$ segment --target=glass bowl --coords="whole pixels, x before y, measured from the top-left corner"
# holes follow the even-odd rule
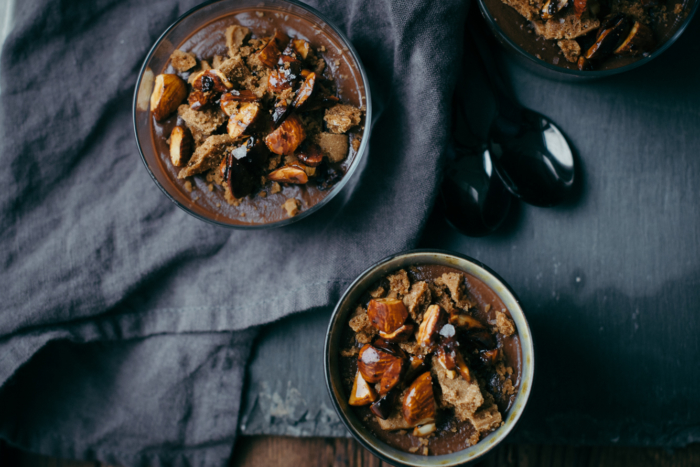
[[[196,218],[222,226],[241,229],[260,229],[284,226],[301,220],[316,212],[331,201],[347,184],[360,165],[363,158],[368,149],[372,118],[372,109],[369,84],[364,68],[357,53],[345,35],[319,12],[308,6],[292,0],[214,0],[202,4],[185,13],[166,29],[150,50],[139,73],[133,100],[133,122],[136,140],[143,162],[151,177],[166,196],[182,209]],[[167,154],[157,151],[154,133],[154,124],[149,109],[149,101],[155,75],[165,72],[171,53],[192,38],[194,43],[205,34],[224,34],[219,26],[210,33],[205,28],[235,15],[235,22],[250,27],[254,33],[264,27],[266,18],[282,18],[287,32],[294,37],[306,39],[316,50],[322,45],[326,48],[320,55],[324,58],[336,81],[343,80],[341,101],[360,107],[365,106],[365,126],[359,148],[348,156],[343,178],[330,189],[324,197],[295,216],[283,218],[270,222],[257,222],[239,217],[235,208],[223,203],[215,205],[205,192],[197,196],[191,194],[176,180],[175,169],[169,163]],[[268,196],[263,202],[261,197],[256,197],[256,205],[260,202],[261,212],[271,212],[273,200]],[[197,188],[207,189],[206,182],[199,180]],[[280,202],[273,207],[282,210]],[[314,31],[305,35],[302,31]],[[302,190],[296,185],[293,190]]]
[[[685,30],[695,14],[699,4],[698,0],[681,0],[687,13],[684,17],[677,17],[676,24],[669,27],[660,41],[661,45],[657,49],[646,56],[628,63],[621,61],[618,67],[600,70],[582,71],[575,69],[564,68],[540,59],[525,50],[517,44],[516,40],[505,32],[499,25],[499,21],[523,21],[527,24],[527,20],[510,7],[499,2],[505,9],[499,8],[500,12],[506,17],[495,18],[486,4],[487,0],[478,0],[479,9],[487,25],[498,41],[521,65],[540,76],[561,81],[580,81],[607,77],[635,69],[649,62],[671,47]],[[534,37],[534,33],[529,35]],[[562,55],[561,60],[565,60]]]
[[[387,257],[363,272],[347,289],[336,306],[331,317],[325,341],[324,356],[325,379],[332,403],[342,422],[356,439],[376,456],[393,465],[402,466],[441,466],[446,467],[462,465],[483,460],[483,456],[495,448],[511,432],[523,413],[531,391],[534,375],[534,352],[532,334],[518,299],[507,283],[488,267],[471,258],[451,252],[438,250],[413,250]],[[365,291],[382,277],[395,270],[421,264],[429,265],[434,264],[446,266],[463,271],[479,279],[495,292],[507,307],[516,326],[521,345],[521,372],[518,392],[512,407],[504,416],[504,424],[472,446],[460,451],[445,455],[427,456],[405,452],[391,446],[378,439],[356,416],[347,402],[340,369],[339,354],[343,344],[343,333],[358,301]]]

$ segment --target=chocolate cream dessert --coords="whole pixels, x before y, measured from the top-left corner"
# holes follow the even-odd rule
[[[349,321],[344,338],[345,346],[340,352],[343,386],[349,403],[359,420],[381,440],[403,451],[425,455],[443,455],[468,448],[502,425],[514,401],[520,384],[521,366],[521,348],[517,330],[508,310],[495,292],[475,277],[453,268],[436,265],[421,265],[399,270],[382,279],[365,293]]]
[[[584,71],[613,69],[632,63],[654,51],[673,35],[689,14],[691,7],[687,0],[483,0],[487,9],[505,35],[527,52],[541,60],[565,68]]]
[[[168,174],[170,182],[215,217],[224,218],[240,224],[266,224],[293,217],[319,203],[347,172],[359,149],[364,130],[363,91],[360,74],[345,47],[302,18],[269,10],[240,11],[217,20],[194,33],[173,52],[165,69],[156,77],[150,104],[152,115],[152,137],[162,170]]]

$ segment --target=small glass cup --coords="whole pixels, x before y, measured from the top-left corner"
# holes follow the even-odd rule
[[[331,201],[346,185],[360,166],[369,144],[372,118],[372,109],[369,82],[364,68],[356,51],[345,35],[319,12],[308,6],[293,0],[212,0],[194,8],[183,15],[170,25],[155,43],[148,54],[139,73],[133,100],[133,122],[136,140],[143,162],[151,177],[164,194],[179,207],[196,218],[222,226],[240,229],[262,229],[285,226],[305,218],[316,212]],[[172,175],[165,170],[164,162],[155,147],[153,121],[149,108],[149,101],[155,75],[165,71],[171,53],[185,42],[208,25],[224,17],[243,13],[247,11],[264,12],[279,15],[287,21],[288,17],[311,24],[315,34],[322,34],[333,48],[326,47],[328,53],[334,53],[337,58],[335,66],[345,74],[344,79],[352,85],[349,87],[353,105],[365,106],[365,125],[360,145],[352,158],[342,179],[332,187],[324,198],[295,216],[268,223],[254,223],[215,211],[193,198],[186,191],[171,180]]]

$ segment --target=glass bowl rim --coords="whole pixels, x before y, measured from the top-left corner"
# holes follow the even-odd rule
[[[661,54],[673,45],[686,29],[697,11],[700,0],[693,0],[693,5],[689,13],[683,22],[669,39],[660,47],[647,56],[627,65],[607,70],[594,70],[590,71],[572,70],[567,68],[559,67],[539,59],[523,49],[502,30],[488,8],[485,4],[485,0],[478,0],[479,10],[491,30],[499,39],[503,41],[520,56],[552,72],[571,77],[582,78],[602,78],[614,75],[635,69],[649,62]]]
[[[164,194],[181,209],[193,217],[208,223],[227,228],[243,230],[258,230],[282,227],[298,222],[316,212],[331,201],[345,187],[356,171],[368,149],[372,124],[372,105],[370,85],[364,66],[356,50],[346,35],[331,21],[321,13],[312,7],[295,0],[274,0],[283,3],[287,3],[306,11],[331,28],[334,33],[339,37],[357,65],[364,86],[365,124],[361,142],[354,159],[341,180],[335,185],[327,196],[308,209],[295,216],[275,222],[259,224],[232,224],[223,222],[198,214],[182,204],[158,181],[146,160],[139,137],[137,122],[137,106],[139,91],[144,74],[152,57],[167,35],[183,21],[196,12],[216,3],[231,2],[233,0],[209,0],[197,5],[178,17],[175,21],[168,26],[155,42],[147,54],[139,71],[132,101],[132,123],[137,146],[141,159],[151,178]],[[235,13],[235,7],[230,11]]]

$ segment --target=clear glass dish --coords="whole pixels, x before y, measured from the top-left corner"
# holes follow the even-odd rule
[[[572,81],[579,81],[607,77],[635,69],[651,61],[672,46],[685,30],[695,14],[698,7],[698,0],[682,0],[685,9],[687,14],[675,24],[670,27],[664,37],[659,38],[660,46],[648,55],[632,62],[618,67],[600,70],[583,71],[565,68],[540,59],[530,53],[517,44],[513,37],[506,33],[499,24],[499,19],[494,17],[487,5],[485,0],[478,0],[479,10],[489,28],[501,45],[516,58],[518,62],[538,75],[557,80]],[[527,21],[513,10],[513,14],[522,20]]]
[[[133,122],[136,140],[143,162],[151,177],[166,196],[182,209],[196,218],[222,226],[241,229],[260,229],[285,226],[303,219],[318,211],[327,204],[344,188],[361,165],[362,160],[368,150],[372,118],[372,109],[369,84],[364,68],[357,53],[346,36],[320,13],[309,6],[290,0],[214,0],[202,4],[187,12],[170,25],[155,43],[148,54],[138,75],[133,101]],[[148,108],[154,75],[165,72],[171,53],[192,38],[197,39],[199,33],[213,23],[235,16],[235,21],[251,28],[254,33],[263,20],[271,16],[256,16],[255,12],[282,18],[290,35],[308,40],[314,49],[323,44],[326,50],[320,54],[326,61],[336,80],[342,75],[345,95],[341,95],[341,101],[360,107],[365,105],[365,126],[359,148],[348,156],[345,175],[327,193],[321,200],[303,210],[298,215],[270,222],[255,222],[235,215],[235,208],[229,206],[215,207],[205,192],[195,197],[181,186],[165,156],[156,148],[153,119]],[[309,25],[314,33],[305,35],[300,30],[308,30]],[[223,31],[213,32],[223,36]]]

